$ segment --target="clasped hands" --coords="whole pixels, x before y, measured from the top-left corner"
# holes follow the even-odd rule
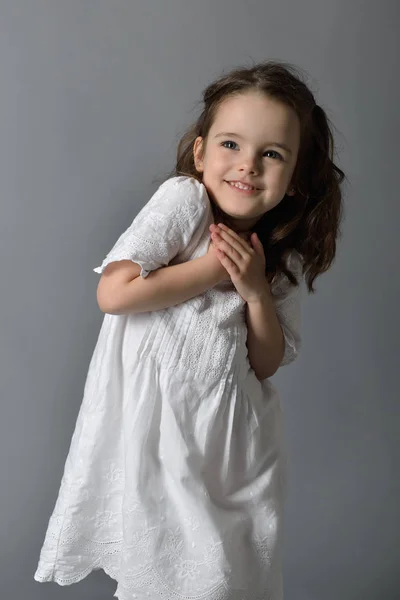
[[[263,246],[256,233],[252,233],[248,242],[238,234],[223,224],[216,225],[211,223],[210,228],[213,249],[217,257],[229,275],[231,280],[241,297],[248,303],[260,302],[265,294],[269,293],[269,285],[265,273],[266,261]]]

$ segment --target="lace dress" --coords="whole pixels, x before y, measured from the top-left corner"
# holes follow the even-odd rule
[[[95,569],[102,569],[118,583],[114,596],[120,600],[282,600],[281,549],[285,465],[280,400],[270,380],[258,381],[248,361],[246,342],[245,303],[230,282],[224,282],[185,303],[159,311],[125,315],[105,315],[87,375],[83,398],[53,513],[50,518],[34,580],[41,582],[54,581],[63,586],[78,582]],[[207,253],[213,217],[205,186],[188,177],[175,177],[162,184],[95,271],[99,273],[112,261],[128,259],[140,264],[142,278],[159,267],[193,259]],[[300,291],[283,277],[273,287],[276,310],[285,335],[284,365],[294,361],[299,349]],[[294,252],[290,257],[292,270],[301,277],[301,260]]]

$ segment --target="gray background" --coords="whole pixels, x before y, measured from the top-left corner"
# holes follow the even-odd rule
[[[202,89],[223,70],[254,59],[276,58],[291,61],[308,71],[310,85],[336,126],[339,162],[350,178],[346,190],[346,218],[335,266],[317,281],[317,295],[303,298],[303,350],[296,364],[282,369],[274,378],[280,389],[285,412],[290,471],[285,540],[285,600],[393,600],[400,597],[399,522],[398,444],[399,420],[397,373],[399,369],[399,285],[398,281],[399,161],[398,6],[396,1],[315,0],[267,2],[260,0],[148,0],[141,2],[114,0],[1,0],[0,5],[0,76],[1,294],[0,329],[1,441],[0,584],[2,596],[16,600],[111,599],[116,584],[100,571],[70,588],[32,580],[48,520],[54,505],[81,399],[86,373],[103,317],[96,304],[97,275],[92,271],[173,166],[177,138],[196,115]]]

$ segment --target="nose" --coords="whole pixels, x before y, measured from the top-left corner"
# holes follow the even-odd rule
[[[239,171],[242,173],[247,173],[253,175],[259,174],[260,170],[260,164],[258,156],[249,154],[243,157],[239,165]]]

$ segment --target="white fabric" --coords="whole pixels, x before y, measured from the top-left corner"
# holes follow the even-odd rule
[[[282,600],[281,538],[285,459],[280,400],[270,380],[258,381],[248,361],[246,342],[245,303],[230,282],[225,282],[184,303],[164,310],[133,315],[105,315],[89,368],[82,401],[55,507],[52,513],[34,577],[39,582],[54,581],[63,586],[80,581],[93,570],[101,568],[119,583],[114,596],[122,600],[144,599],[159,600]],[[193,179],[177,176],[162,185],[126,230],[96,272],[101,273],[109,262],[128,258],[142,266],[142,277],[161,266],[193,259],[207,253],[212,210],[204,186]],[[278,314],[286,339],[284,365],[296,359],[300,344],[300,289],[290,285],[284,276],[273,287]],[[292,269],[301,276],[301,261],[291,254]]]

